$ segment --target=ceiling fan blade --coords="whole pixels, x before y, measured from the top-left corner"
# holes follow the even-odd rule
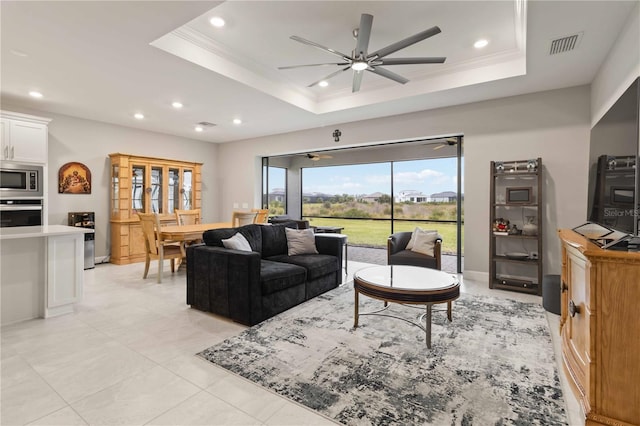
[[[440,28],[436,26],[431,28],[392,44],[368,55],[367,58],[382,58],[388,55],[397,51],[405,48],[425,39],[435,35],[441,32]]]
[[[369,14],[362,14],[361,16],[360,25],[358,29],[356,46],[354,56],[355,58],[362,56],[364,59],[367,55],[367,52],[371,34],[371,30],[372,26],[373,16]]]
[[[383,77],[385,77],[392,80],[397,82],[403,84],[407,83],[409,80],[397,74],[382,68],[376,67],[377,68],[369,67],[367,70]]]
[[[338,63],[330,63],[310,64],[299,65],[287,66],[279,67],[277,68],[282,70],[286,69],[291,69],[307,67],[322,66],[336,66],[334,65],[342,66],[349,65],[349,63],[345,62],[342,62]]]
[[[394,58],[380,59],[381,65],[387,66],[388,65],[397,65],[420,64],[433,64],[444,63],[447,57],[414,57],[412,58]]]
[[[362,71],[356,71],[354,70],[353,76],[352,93],[358,92],[360,89],[361,84],[364,72]]]
[[[293,35],[289,38],[291,39],[310,46],[315,47],[321,50],[332,54],[340,57],[345,60],[350,59],[350,56],[335,50],[319,44],[305,39],[301,37]]]
[[[319,82],[327,80],[351,68],[348,66],[344,68],[332,73],[325,77],[319,80],[318,80],[311,84],[306,87],[312,87],[318,84]]]

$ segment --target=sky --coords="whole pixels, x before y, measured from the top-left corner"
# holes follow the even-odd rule
[[[378,192],[391,194],[391,163],[377,163],[376,164],[318,167],[303,169],[302,179],[303,193],[310,193],[317,192],[329,194],[339,194],[360,195]],[[404,190],[417,190],[427,195],[447,191],[457,192],[457,173],[456,166],[457,158],[450,158],[408,161],[400,161],[394,162],[394,193]],[[282,184],[275,183],[270,178],[270,184],[273,182],[274,187],[283,188]]]

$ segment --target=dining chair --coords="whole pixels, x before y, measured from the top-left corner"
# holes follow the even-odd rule
[[[165,259],[170,260],[171,268],[171,272],[175,273],[175,261],[183,258],[183,249],[178,242],[172,241],[165,241],[160,238],[160,223],[158,215],[154,213],[138,213],[144,238],[146,252],[143,279],[147,278],[151,259],[158,260],[158,269],[157,282],[162,283],[163,265]]]
[[[267,223],[268,216],[269,210],[267,209],[252,209],[251,212],[253,212],[257,213],[253,223],[259,224],[266,223]]]
[[[201,217],[201,209],[183,210],[175,209],[175,213],[177,225],[181,226],[188,225],[200,224],[202,222]],[[184,255],[186,252],[186,246],[193,244],[201,243],[203,241],[200,239],[196,240],[192,240],[186,241],[181,242],[182,249]]]
[[[254,221],[258,213],[257,212],[237,211],[232,212],[232,227],[237,227],[245,225],[254,223]]]
[[[175,211],[176,221],[178,225],[186,225],[201,224],[201,209],[185,210],[176,209]]]

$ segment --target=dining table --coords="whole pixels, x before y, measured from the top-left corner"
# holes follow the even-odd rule
[[[189,241],[202,240],[204,232],[211,229],[229,228],[233,227],[231,222],[218,222],[216,223],[206,223],[186,225],[176,225],[162,226],[160,229],[160,239],[165,240],[178,241],[182,243]]]

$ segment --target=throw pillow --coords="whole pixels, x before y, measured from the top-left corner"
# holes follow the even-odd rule
[[[285,228],[286,235],[287,239],[288,251],[289,256],[304,254],[318,254],[315,243],[315,236],[312,229],[306,229],[296,230],[298,229]]]
[[[412,251],[434,257],[434,250],[435,242],[439,237],[438,233],[434,231],[435,232],[421,232],[417,234],[413,248],[411,249]]]
[[[419,227],[416,227],[413,232],[409,241],[405,249],[408,250],[412,250],[413,247],[418,234],[423,233],[433,233],[437,234],[437,231],[433,230],[425,230]]]
[[[240,233],[237,233],[228,239],[223,239],[222,242],[225,248],[233,249],[243,251],[252,251],[251,247],[247,239]]]

